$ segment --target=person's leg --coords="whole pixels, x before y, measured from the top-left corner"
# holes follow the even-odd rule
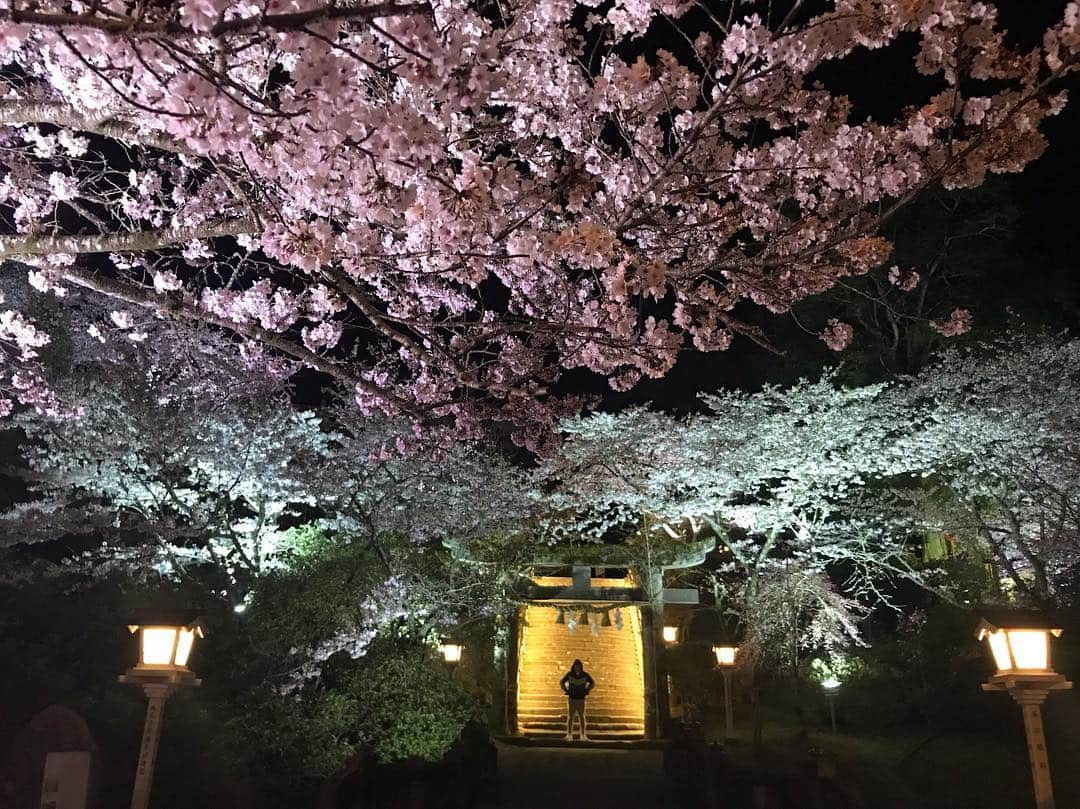
[[[581,740],[588,740],[586,725],[586,713],[585,700],[582,700],[580,706],[579,712],[581,729]]]
[[[567,719],[566,740],[568,741],[572,739],[572,734],[574,714],[574,700],[568,700],[568,712]]]
[[[580,725],[580,733],[583,738],[585,734],[584,701],[575,699],[569,701],[569,710],[568,735],[572,735],[572,730],[574,717],[577,717]]]

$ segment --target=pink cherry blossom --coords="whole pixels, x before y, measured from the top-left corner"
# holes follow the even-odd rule
[[[948,318],[936,320],[931,320],[930,324],[933,329],[945,337],[953,337],[962,335],[969,331],[972,325],[973,319],[971,314],[968,310],[957,308],[952,311]]]
[[[308,366],[353,390],[363,412],[407,414],[422,423],[455,423],[464,434],[496,421],[530,447],[549,447],[556,418],[580,404],[552,393],[565,373],[581,368],[622,389],[669,373],[682,350],[726,351],[746,335],[769,341],[749,308],[780,314],[857,274],[879,271],[892,254],[879,214],[937,182],[950,189],[976,186],[989,174],[1021,171],[1047,148],[1042,124],[1065,104],[1062,82],[1080,52],[1077,2],[1018,57],[991,4],[977,0],[848,0],[790,21],[782,32],[752,4],[733,3],[730,20],[689,13],[693,4],[671,0],[508,1],[495,18],[460,0],[322,6],[275,0],[267,6],[226,0],[165,0],[143,16],[54,0],[13,0],[0,49],[20,79],[6,91],[0,198],[10,211],[11,232],[0,236],[0,259],[24,258],[51,291],[77,289],[106,311],[124,308],[124,331],[163,317],[223,332],[270,371]],[[931,77],[924,95],[878,118],[865,118],[828,78],[858,50],[891,48],[898,69]],[[654,48],[653,32],[674,27],[689,48]],[[821,337],[832,347],[848,345],[850,325],[829,323]],[[904,292],[919,282],[914,269],[892,280]],[[582,38],[582,11],[593,14],[589,36]],[[955,333],[964,320],[953,315],[942,328]],[[903,68],[908,42],[916,54]]]
[[[910,292],[916,288],[920,281],[920,277],[919,273],[913,270],[901,271],[899,267],[895,265],[890,268],[888,275],[889,280],[893,285],[906,292]]]
[[[826,328],[820,333],[819,337],[831,350],[839,352],[847,348],[853,338],[854,332],[852,326],[835,318],[828,320]]]

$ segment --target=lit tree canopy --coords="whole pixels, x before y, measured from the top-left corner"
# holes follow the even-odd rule
[[[1039,124],[1065,104],[1056,82],[1077,63],[1080,9],[1074,1],[1037,47],[1020,53],[1005,46],[993,5],[967,0],[840,0],[818,15],[794,1],[781,10],[742,3],[451,2],[322,3],[207,0],[88,4],[13,0],[0,14],[0,63],[4,63],[0,257],[42,289],[106,298],[112,313],[94,334],[142,339],[154,317],[208,325],[345,382],[362,410],[452,425],[460,434],[475,435],[488,417],[512,423],[517,442],[543,450],[555,418],[571,404],[549,394],[550,385],[566,369],[588,368],[621,389],[668,372],[685,344],[706,351],[726,349],[735,335],[764,337],[735,312],[745,302],[776,312],[886,261],[890,248],[877,229],[895,210],[931,184],[976,186],[987,172],[1017,172],[1043,151]],[[919,40],[912,70],[936,78],[937,90],[889,120],[856,120],[843,88],[824,86],[821,68],[908,36]],[[0,315],[5,401],[53,407],[35,355],[49,334],[13,307]],[[821,335],[835,349],[850,341],[851,327],[835,321]],[[940,325],[953,334],[968,324],[962,311]]]
[[[51,419],[26,410],[15,418],[27,437],[20,448],[31,497],[0,516],[0,545],[58,538],[67,534],[101,537],[107,544],[93,562],[176,576],[188,565],[213,565],[234,581],[249,580],[285,562],[279,555],[293,547],[291,529],[315,522],[340,542],[356,542],[383,554],[386,577],[401,572],[383,550],[382,539],[390,536],[415,548],[506,532],[521,525],[532,500],[521,474],[504,460],[463,441],[439,450],[402,437],[409,427],[386,417],[364,417],[353,407],[332,408],[319,415],[293,407],[283,380],[291,371],[286,366],[269,375],[264,362],[244,363],[212,332],[195,341],[163,333],[154,340],[102,348],[94,362],[78,363],[56,378],[54,387],[71,416]]]
[[[912,412],[920,410],[933,416],[916,437],[922,452],[939,457],[932,487],[909,493],[908,505],[928,527],[981,537],[990,547],[997,568],[1026,598],[1045,605],[1061,598],[1065,585],[1075,586],[1080,560],[1080,340],[1046,336],[1037,338],[1009,338],[989,347],[950,352],[903,391]]]
[[[636,529],[647,514],[660,532],[680,533],[684,525],[710,525],[730,553],[730,568],[739,573],[737,587],[753,595],[763,578],[792,566],[813,571],[840,560],[855,567],[854,590],[872,588],[877,575],[913,575],[904,558],[905,529],[882,512],[862,508],[865,487],[920,473],[936,460],[911,440],[915,426],[904,411],[904,404],[885,384],[848,389],[837,387],[833,373],[815,382],[803,381],[787,388],[769,387],[758,393],[729,392],[704,398],[708,412],[680,419],[641,409],[564,421],[565,443],[559,454],[545,464],[542,472],[557,484],[550,498],[562,531],[601,537],[613,531]]]
[[[882,598],[881,579],[902,576],[931,583],[915,565],[906,541],[914,534],[942,530],[985,542],[998,569],[1031,600],[1048,603],[1076,576],[1080,535],[1080,395],[1080,341],[1043,335],[947,351],[919,376],[858,388],[838,388],[834,373],[787,387],[703,397],[708,412],[680,419],[641,409],[565,420],[563,448],[539,472],[550,488],[554,533],[602,538],[615,532],[668,531],[675,536],[687,525],[708,524],[723,538],[740,591],[753,595],[762,579],[793,568],[813,572],[834,565],[850,574],[849,593]]]

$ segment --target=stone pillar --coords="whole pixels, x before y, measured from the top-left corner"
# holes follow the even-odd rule
[[[998,674],[982,685],[984,691],[1006,691],[1021,708],[1025,729],[1037,809],[1055,809],[1048,755],[1041,712],[1041,706],[1050,691],[1071,689],[1073,685],[1062,675],[1049,671],[1044,673],[1020,674]]]
[[[644,717],[645,739],[655,739],[660,737],[657,697],[657,668],[656,653],[658,645],[656,641],[657,632],[655,616],[652,610],[647,606],[641,610],[642,653],[644,696]]]
[[[143,687],[148,699],[147,709],[131,805],[131,809],[147,809],[152,785],[153,774],[161,731],[163,716],[164,704],[175,688],[174,684],[164,683],[145,683]]]
[[[733,703],[731,687],[731,667],[724,667],[721,669],[723,678],[724,688],[725,716],[725,741],[730,741],[733,737],[734,730],[733,715]]]

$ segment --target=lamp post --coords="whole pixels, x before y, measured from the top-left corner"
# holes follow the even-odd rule
[[[725,716],[725,741],[733,737],[733,710],[730,680],[732,671],[735,667],[738,650],[739,646],[731,644],[722,644],[713,646],[713,651],[716,657],[717,665],[720,669],[723,676],[724,686]]]
[[[832,732],[835,736],[837,730],[835,708],[835,695],[841,684],[841,682],[834,676],[829,676],[821,683],[826,695],[829,707],[830,719]]]
[[[120,677],[118,681],[141,686],[148,699],[147,709],[130,809],[147,809],[163,718],[164,703],[178,686],[197,686],[202,683],[186,666],[196,638],[205,636],[204,630],[193,614],[178,612],[142,612],[136,622],[128,626],[130,633],[139,635],[139,656],[137,664]]]
[[[1054,809],[1054,799],[1041,710],[1041,706],[1050,691],[1069,689],[1073,684],[1052,669],[1050,655],[1050,636],[1060,636],[1063,630],[1054,627],[1042,614],[1028,611],[1010,610],[987,614],[979,623],[976,633],[977,640],[986,639],[998,671],[981,687],[986,691],[1007,691],[1022,710],[1033,780],[1037,809]]]

